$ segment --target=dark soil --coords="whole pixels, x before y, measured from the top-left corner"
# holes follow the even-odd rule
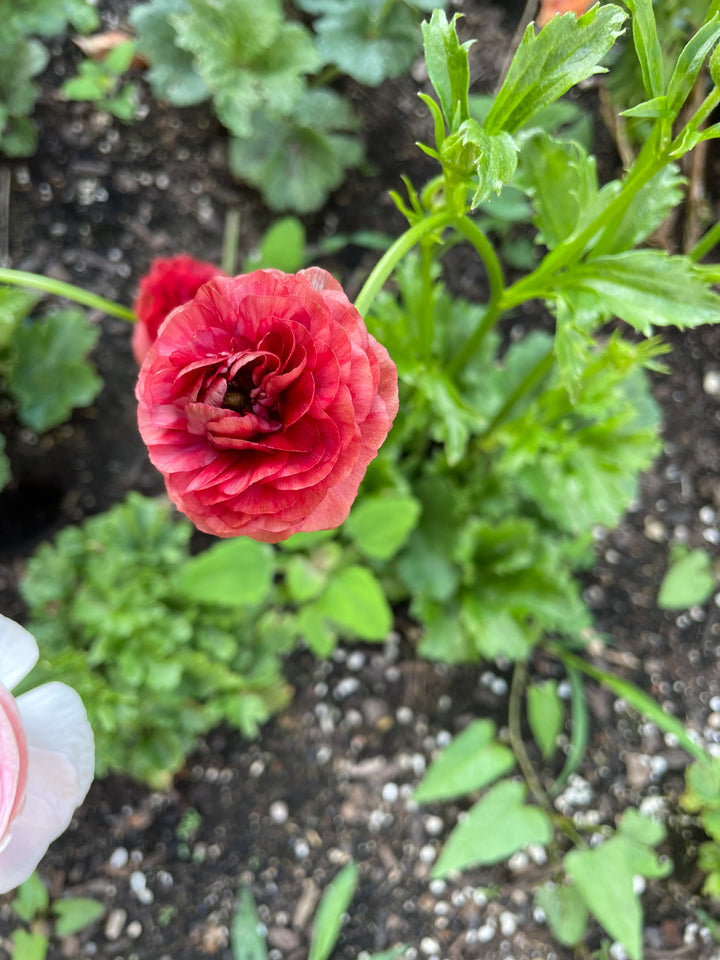
[[[502,727],[507,709],[507,675],[497,666],[451,669],[415,659],[412,628],[403,623],[384,647],[345,646],[327,663],[296,653],[286,666],[296,699],[252,744],[223,728],[206,737],[168,793],[157,793],[117,776],[96,782],[68,832],[54,844],[40,868],[54,895],[94,896],[106,904],[106,915],[83,934],[52,943],[48,957],[96,957],[108,960],[188,960],[207,956],[230,957],[228,932],[239,883],[250,884],[268,932],[271,960],[297,960],[306,955],[312,918],[320,893],[351,857],[360,863],[360,884],[336,956],[349,958],[405,941],[412,957],[567,960],[572,952],[558,946],[533,910],[532,887],[552,874],[539,850],[495,868],[470,871],[454,882],[427,882],[431,864],[460,810],[453,803],[419,810],[408,797],[434,752],[474,717],[491,715]],[[36,115],[42,137],[36,157],[10,164],[9,265],[85,285],[100,294],[129,304],[151,258],[183,251],[218,262],[226,210],[237,207],[241,213],[243,255],[251,250],[271,218],[258,198],[227,173],[225,133],[205,108],[180,111],[146,98],[147,117],[128,127],[84,104],[64,104],[53,93],[76,56],[69,41],[56,44]],[[655,392],[665,414],[665,451],[644,481],[637,505],[618,530],[598,536],[598,563],[585,582],[600,634],[615,644],[604,663],[642,685],[720,753],[720,597],[680,615],[661,613],[655,602],[671,542],[704,547],[717,557],[720,540],[720,328],[671,335],[670,375],[656,378]],[[94,404],[42,438],[3,422],[15,480],[0,497],[0,583],[4,612],[20,620],[26,614],[16,588],[25,560],[42,539],[120,501],[129,490],[160,494],[163,482],[150,465],[135,426],[134,367],[126,323],[97,315],[102,332],[95,359],[107,386]],[[677,812],[686,755],[607,692],[594,688],[592,736],[582,775],[562,797],[568,813],[611,824],[628,803],[665,812],[671,836],[664,851],[677,861],[674,878],[646,890],[645,957],[711,960],[720,950],[695,910],[720,911],[698,895],[703,880],[693,861],[700,833]],[[435,170],[413,144],[431,136],[425,110],[415,96],[423,77],[419,66],[414,77],[386,83],[377,91],[346,85],[361,118],[368,147],[368,169],[351,177],[318,215],[304,219],[311,242],[336,232],[372,228],[398,234],[404,225],[387,195],[404,172],[421,185]],[[506,56],[518,12],[478,1],[464,4],[476,91],[490,92]],[[324,265],[336,272],[352,297],[377,255],[351,247]],[[0,958],[10,953],[9,933],[17,926],[8,897],[0,900]],[[456,277],[458,293],[483,295],[480,269]],[[597,947],[600,934],[592,930],[587,945]]]

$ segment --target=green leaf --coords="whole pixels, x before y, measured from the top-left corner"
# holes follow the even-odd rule
[[[716,589],[718,581],[713,568],[712,559],[705,549],[697,549],[692,551],[674,551],[669,568],[661,584],[658,596],[658,606],[662,609],[683,609],[691,606],[703,604]]]
[[[274,552],[271,546],[243,537],[238,537],[220,542],[187,561],[181,569],[179,580],[179,588],[184,597],[204,603],[234,607],[257,606],[267,598],[272,586],[274,571]]]
[[[604,253],[613,254],[629,250],[638,245],[656,231],[675,208],[683,201],[685,180],[676,164],[667,164],[646,184],[635,195],[628,206],[620,224],[616,228],[608,245],[604,247]],[[592,249],[589,254],[592,258]]]
[[[278,0],[265,0],[261,5],[253,0],[186,0],[190,12],[171,16],[171,22],[177,33],[177,45],[193,53],[198,71],[213,94],[215,109],[220,120],[238,137],[250,137],[253,133],[253,112],[271,110],[281,114],[292,111],[304,88],[303,75],[314,72],[321,63],[309,31],[299,23],[285,21]]]
[[[695,762],[688,766],[685,772],[686,788],[680,798],[680,805],[689,812],[696,813],[705,808],[720,809],[720,758],[714,757],[701,762]]]
[[[109,52],[102,62],[104,69],[110,73],[118,76],[123,74],[129,69],[136,54],[136,44],[134,40],[128,40],[119,44]]]
[[[626,15],[619,7],[609,3],[593,8],[577,19],[571,14],[556,16],[536,35],[534,24],[529,24],[501,87],[483,125],[488,134],[498,134],[503,130],[512,134],[542,109],[556,100],[578,82],[606,70],[599,64],[622,31]]]
[[[526,192],[532,202],[535,212],[534,222],[539,232],[539,240],[551,249],[569,237],[594,209],[598,198],[598,185],[595,160],[579,143],[558,140],[541,131],[536,131],[523,142],[518,174],[513,184]]]
[[[295,554],[290,557],[285,566],[287,588],[291,599],[299,603],[304,603],[320,595],[327,584],[328,572],[322,565],[316,562],[313,556],[308,557],[301,554]]]
[[[465,730],[458,734],[433,762],[413,794],[413,800],[419,803],[427,803],[462,796],[472,791],[481,789],[513,769],[515,765],[515,756],[509,748],[496,742],[495,737],[496,731],[494,723],[487,719],[480,719],[470,724]]]
[[[12,902],[12,908],[19,919],[28,924],[39,914],[43,913],[48,908],[49,900],[48,889],[37,873],[33,872],[30,877],[17,888],[16,895]]]
[[[187,0],[152,0],[152,2],[134,5],[128,17],[137,34],[137,51],[149,60],[150,68],[145,75],[158,99],[166,99],[178,106],[189,106],[202,102],[210,97],[210,90],[195,68],[193,55],[176,44],[177,33],[172,24],[172,17],[188,12]]]
[[[564,707],[558,693],[558,686],[556,680],[549,680],[539,683],[533,683],[527,690],[527,707],[528,719],[533,737],[538,745],[543,759],[547,760],[554,754],[557,746],[557,738],[562,729],[564,718]]]
[[[98,901],[90,898],[64,898],[53,901],[52,910],[57,918],[55,922],[55,934],[60,938],[83,930],[102,916],[105,911],[104,905]]]
[[[232,138],[229,148],[229,165],[233,174],[260,190],[267,205],[273,210],[293,210],[301,214],[320,209],[328,194],[342,183],[348,169],[359,164],[364,156],[361,141],[345,132],[356,129],[357,123],[347,102],[330,89],[307,90],[294,106],[292,116],[282,117],[264,110],[254,114],[252,119],[253,135],[248,139]]]
[[[313,25],[317,40],[317,50],[323,62],[333,64],[350,77],[367,86],[376,86],[387,78],[400,76],[410,68],[420,46],[420,35],[416,15],[410,6],[396,0],[381,2],[377,0],[353,0],[352,4],[344,0],[297,0],[297,5],[308,13],[320,16]]]
[[[641,945],[642,931],[642,912],[639,900],[633,889],[633,869],[628,861],[625,845],[616,837],[592,849],[572,851],[565,856],[564,863],[567,871],[589,911],[612,937],[621,942],[631,960],[640,960],[642,953]]]
[[[364,497],[356,503],[349,516],[344,528],[362,554],[373,559],[384,560],[394,556],[404,545],[417,523],[421,509],[419,502],[411,495],[396,493],[368,497]]]
[[[632,15],[633,40],[641,70],[644,88],[648,97],[658,97],[665,93],[665,83],[663,73],[663,57],[653,10],[652,0],[627,0],[627,5]]]
[[[0,351],[9,346],[12,341],[16,329],[21,320],[26,318],[40,298],[38,293],[14,287],[0,287]]]
[[[706,58],[720,38],[720,16],[716,13],[712,18],[702,26],[688,42],[682,51],[678,59],[667,89],[667,94],[671,116],[675,117],[684,104],[694,85]]]
[[[10,482],[12,475],[10,462],[5,452],[5,439],[0,433],[0,492]]]
[[[547,883],[536,892],[536,903],[542,910],[552,933],[563,945],[572,946],[580,943],[586,929],[588,913],[582,898],[575,886],[566,884],[558,885],[551,883]]]
[[[27,157],[32,155],[36,152],[38,140],[38,132],[34,121],[24,117],[11,117],[5,126],[0,137],[0,149],[8,157]]]
[[[590,292],[597,298],[598,304],[647,336],[651,334],[653,327],[672,325],[682,329],[716,322],[720,308],[720,297],[712,291],[689,259],[679,256],[670,257],[660,250],[636,250],[612,255],[598,257],[570,268],[557,279],[560,291],[580,294]]]
[[[312,604],[308,604],[299,611],[296,618],[297,634],[304,639],[310,649],[317,657],[326,658],[336,649],[338,637],[329,627],[325,611]]]
[[[322,896],[314,921],[311,942],[307,960],[327,960],[335,945],[342,926],[343,914],[347,911],[358,883],[358,869],[356,864],[351,862],[345,866],[329,885]]]
[[[513,178],[517,165],[518,147],[510,134],[504,131],[494,135],[487,134],[474,119],[468,119],[460,127],[457,134],[467,157],[465,162],[473,167],[477,185],[471,204],[472,210],[488,199],[492,193],[497,193]],[[445,160],[445,147],[451,142],[449,137],[444,143],[441,155]]]
[[[12,960],[46,960],[47,952],[49,943],[48,938],[40,934],[30,933],[22,929],[18,929],[13,931],[10,937],[13,944]]]
[[[455,27],[459,14],[455,14],[449,23],[443,9],[434,9],[429,22],[423,22],[422,29],[426,64],[429,78],[438,96],[448,130],[452,133],[470,116],[468,104],[469,75],[468,50],[473,41],[460,44]]]
[[[317,608],[342,629],[348,637],[357,637],[367,640],[384,640],[392,627],[392,612],[380,584],[370,570],[361,566],[350,566],[341,570],[331,581],[326,591],[316,602]]]
[[[73,408],[90,404],[102,388],[103,383],[86,356],[97,341],[99,330],[89,324],[84,313],[74,307],[52,311],[41,320],[25,322],[17,327],[13,342],[13,353],[7,374],[8,390],[18,403],[18,415],[21,422],[36,432],[43,432],[69,419]]]
[[[526,806],[524,802],[526,790],[523,784],[509,780],[503,780],[490,789],[481,800],[472,807],[465,817],[452,831],[431,873],[431,877],[443,877],[453,871],[476,865],[485,865],[498,862],[532,843],[547,844],[552,837],[552,826],[546,814],[537,807]]]
[[[304,226],[298,218],[290,216],[279,219],[273,223],[262,237],[258,254],[247,259],[243,265],[243,273],[256,269],[274,268],[289,273],[296,273],[305,263],[306,235]]]
[[[265,928],[259,918],[253,896],[249,887],[244,886],[240,889],[235,908],[235,913],[231,927],[231,945],[233,960],[267,960],[268,953],[265,935]]]
[[[556,330],[554,348],[562,382],[567,391],[572,403],[576,403],[580,394],[582,379],[590,360],[593,341],[589,331],[584,330],[578,320],[572,303],[559,298],[554,304],[556,317]]]

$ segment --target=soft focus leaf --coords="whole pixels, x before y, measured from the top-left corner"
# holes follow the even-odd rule
[[[0,433],[0,492],[8,484],[11,478],[11,467],[10,462],[5,452],[5,438]]]
[[[37,933],[30,933],[22,929],[18,929],[13,931],[10,938],[13,944],[13,960],[46,960],[49,942],[47,937]]]
[[[267,596],[271,586],[274,572],[274,554],[271,547],[246,537],[236,537],[216,544],[189,560],[183,567],[180,580],[180,588],[184,596],[200,602],[242,607],[259,605]]]
[[[356,864],[351,862],[340,871],[326,889],[320,901],[314,922],[308,960],[327,960],[335,945],[341,929],[343,917],[351,902],[358,882],[358,869]]]
[[[549,680],[530,685],[527,691],[527,707],[528,719],[533,737],[540,748],[542,757],[547,760],[554,754],[557,746],[557,738],[562,729],[564,717],[564,710],[563,703],[559,696],[557,682],[553,680]]]
[[[349,106],[338,94],[328,89],[307,90],[294,106],[292,116],[282,117],[264,110],[254,114],[252,119],[253,135],[248,139],[232,138],[229,148],[229,165],[233,174],[260,190],[268,206],[274,211],[293,210],[299,213],[314,211],[324,203],[329,193],[342,183],[348,168],[357,166],[363,158],[363,147],[359,140],[348,134],[358,126]]]
[[[334,576],[325,592],[316,603],[326,616],[339,626],[348,637],[357,637],[368,640],[384,640],[392,625],[392,613],[380,584],[369,569],[359,566],[348,566]]]
[[[137,34],[137,51],[148,59],[150,67],[146,74],[146,78],[158,98],[165,99],[178,106],[187,106],[199,103],[209,98],[210,90],[195,68],[192,53],[176,44],[177,33],[172,24],[172,17],[187,13],[189,9],[186,0],[152,0],[152,3],[135,4],[130,11],[129,18]]]
[[[432,871],[432,877],[443,877],[452,871],[461,870],[470,866],[496,863],[532,843],[545,844],[551,840],[552,827],[546,814],[538,808],[524,805],[526,791],[524,785],[515,781],[503,780],[489,790],[481,800],[476,803],[452,831]]]
[[[397,493],[362,498],[353,508],[344,528],[362,553],[371,558],[383,560],[392,557],[400,550],[415,527],[420,513],[420,505],[416,499],[409,495]]]
[[[676,553],[661,584],[658,596],[658,606],[662,609],[681,609],[703,604],[715,590],[718,582],[714,572],[711,556],[704,549],[697,549],[689,552]]]
[[[470,724],[465,730],[458,734],[433,762],[413,794],[413,799],[420,804],[461,796],[472,791],[481,789],[510,771],[515,765],[514,755],[509,748],[495,741],[495,723],[486,719],[480,719]]]
[[[302,222],[297,217],[284,217],[274,222],[262,237],[257,255],[249,257],[243,265],[243,273],[256,269],[274,268],[289,273],[296,273],[305,263],[306,235]]]
[[[665,83],[663,73],[663,57],[656,24],[652,0],[627,0],[627,4],[632,16],[632,30],[634,43],[641,70],[644,88],[648,97],[658,97],[665,93]]]
[[[484,128],[488,134],[497,134],[504,130],[512,134],[543,108],[556,100],[574,85],[592,75],[605,71],[600,62],[607,53],[622,30],[626,15],[619,7],[609,3],[593,8],[577,20],[571,14],[554,18],[536,36],[534,25],[530,24],[514,57],[503,84],[485,120]]]
[[[40,297],[37,293],[14,287],[0,287],[0,351],[9,346],[12,341],[17,326],[30,312],[38,301]]]
[[[74,308],[65,308],[48,313],[43,319],[24,323],[17,327],[13,342],[13,353],[8,373],[8,390],[18,403],[18,415],[21,422],[36,432],[44,432],[68,419],[74,407],[89,405],[102,388],[102,381],[86,357],[98,339],[99,330],[88,323],[83,312]]]
[[[35,871],[29,878],[17,888],[16,895],[12,902],[12,909],[19,919],[28,924],[39,914],[43,913],[47,909],[49,902],[49,896],[48,889]]]
[[[233,960],[267,960],[268,954],[264,926],[260,920],[252,893],[249,887],[244,886],[240,889],[235,908],[235,913],[231,926],[231,945]]]
[[[706,58],[720,38],[720,16],[716,13],[709,21],[702,26],[688,42],[682,51],[678,59],[667,89],[667,96],[671,115],[675,116],[684,104],[691,91]]]
[[[583,900],[576,887],[572,885],[547,883],[536,892],[536,903],[542,910],[552,933],[563,944],[573,946],[581,942],[587,923],[588,912]]]
[[[469,119],[460,127],[458,134],[466,153],[470,153],[471,157],[468,162],[474,167],[474,179],[478,182],[471,204],[473,209],[490,197],[492,193],[499,193],[503,186],[509,183],[513,177],[517,166],[518,147],[510,134],[504,131],[494,135],[488,135],[475,120]]]
[[[90,898],[63,898],[53,901],[52,910],[57,918],[55,922],[55,933],[59,938],[81,931],[100,918],[105,913],[105,906],[100,902]]]

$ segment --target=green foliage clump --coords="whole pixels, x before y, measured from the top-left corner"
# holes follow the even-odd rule
[[[132,494],[125,503],[77,528],[65,528],[52,544],[42,545],[28,564],[21,590],[31,612],[30,628],[38,640],[43,656],[38,669],[43,676],[62,676],[83,698],[96,738],[97,774],[112,770],[125,771],[156,786],[166,784],[201,735],[223,720],[249,735],[287,700],[288,689],[281,676],[277,655],[289,646],[287,637],[273,628],[271,613],[263,617],[257,605],[225,606],[197,601],[183,589],[183,570],[190,560],[187,546],[193,529],[187,521],[171,518],[171,506]]]

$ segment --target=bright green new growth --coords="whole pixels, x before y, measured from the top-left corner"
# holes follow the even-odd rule
[[[60,938],[82,931],[100,918],[105,911],[104,905],[96,900],[84,897],[65,897],[51,901],[47,887],[37,873],[33,873],[27,880],[18,887],[11,905],[12,910],[22,922],[33,927],[30,932],[18,926],[10,936],[13,946],[13,960],[45,960],[50,942],[46,929],[50,926],[55,937]],[[37,932],[38,920],[44,924],[45,932]]]

